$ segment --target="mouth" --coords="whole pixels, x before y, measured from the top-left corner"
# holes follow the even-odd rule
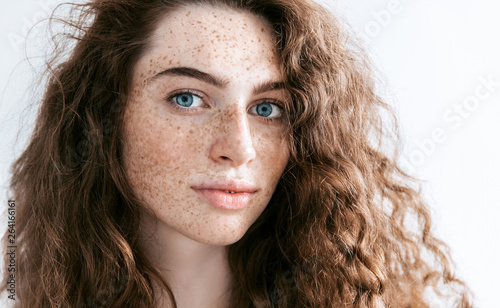
[[[194,191],[210,204],[215,207],[230,210],[236,210],[245,208],[251,201],[258,189],[253,185],[247,182],[230,180],[228,181],[223,181],[207,182],[199,185],[195,185],[191,187]]]

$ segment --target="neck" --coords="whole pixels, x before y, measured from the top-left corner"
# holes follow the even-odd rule
[[[200,243],[190,239],[172,229],[165,224],[146,214],[141,222],[141,236],[144,240],[144,249],[149,259],[160,271],[171,289],[177,304],[178,308],[217,307],[226,307],[230,296],[232,277],[227,258],[227,251],[226,246],[219,246]],[[168,297],[165,292],[160,291],[156,286],[155,290],[160,307],[168,307]]]

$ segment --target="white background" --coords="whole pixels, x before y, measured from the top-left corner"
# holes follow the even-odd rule
[[[349,0],[335,1],[321,0],[348,20],[364,40],[376,64],[386,77],[386,100],[396,107],[402,130],[403,148],[403,165],[422,180],[422,188],[433,213],[435,232],[450,245],[457,267],[458,275],[468,283],[475,294],[477,307],[497,307],[500,245],[500,83],[500,45],[498,32],[500,28],[500,3],[494,0],[420,0],[416,1],[404,0]],[[31,128],[35,112],[27,107],[32,96],[35,72],[28,64],[23,44],[26,31],[40,19],[48,17],[48,12],[60,1],[52,0],[4,1],[0,16],[0,201],[3,208],[7,202],[6,182],[9,177],[9,165],[24,145]],[[40,37],[36,31],[30,35],[29,45],[36,45],[33,38]],[[29,49],[28,56],[38,56],[42,51]],[[487,79],[496,81],[488,88],[483,85]],[[32,63],[36,66],[38,60],[32,59]]]

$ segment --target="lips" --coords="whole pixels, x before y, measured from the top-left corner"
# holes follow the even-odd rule
[[[245,181],[223,180],[225,181],[206,182],[199,185],[195,185],[190,187],[199,195],[213,206],[221,209],[236,210],[241,209],[247,206],[257,191],[257,188],[253,185]]]

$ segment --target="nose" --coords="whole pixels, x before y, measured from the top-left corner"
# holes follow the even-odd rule
[[[214,141],[211,146],[210,151],[211,159],[222,164],[227,164],[233,167],[244,165],[254,160],[256,156],[251,129],[246,111],[235,111],[221,111],[222,116],[218,117],[216,125],[219,129],[214,129]]]

